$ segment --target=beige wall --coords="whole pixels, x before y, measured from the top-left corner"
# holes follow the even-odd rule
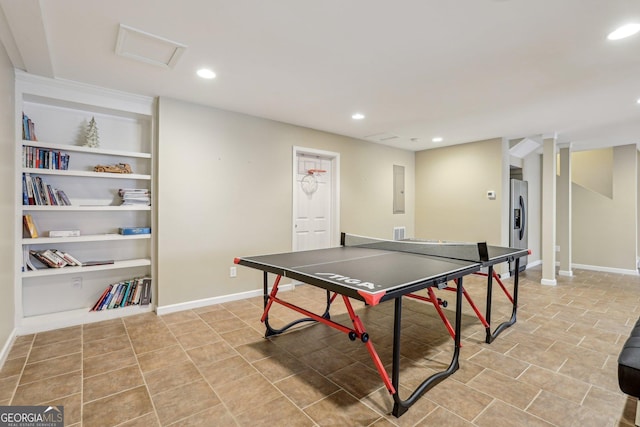
[[[0,43],[0,123],[3,123],[0,127],[0,192],[3,196],[0,200],[0,235],[4,236],[0,243],[0,346],[8,341],[14,328],[15,305],[14,292],[14,255],[15,251],[14,232],[14,225],[15,205],[13,196],[15,179],[14,159],[15,135],[15,108],[14,103],[15,95],[14,72],[3,45]]]
[[[573,202],[572,209],[572,218],[573,228],[572,237],[573,263],[579,265],[636,271],[637,205],[637,188],[638,182],[637,159],[637,150],[635,145],[613,147],[610,173],[612,185],[612,198],[590,190],[574,183],[572,187]],[[589,157],[575,152],[572,161],[572,170],[580,168],[581,160]]]
[[[158,129],[158,188],[156,193],[158,208],[158,307],[258,289],[261,285],[261,274],[254,270],[239,266],[237,278],[230,278],[228,273],[235,257],[292,250],[292,164],[293,146],[340,152],[341,198],[340,229],[345,232],[391,238],[394,226],[406,226],[409,236],[414,232],[414,153],[287,124],[164,98],[159,99]],[[392,214],[392,176],[394,163],[406,167],[406,214]]]
[[[613,176],[612,172],[613,166],[613,147],[602,149],[576,152],[572,153],[572,169],[571,173],[573,182],[587,189],[601,194],[609,198],[613,198]]]
[[[472,143],[416,152],[416,237],[420,238],[467,241],[485,241],[492,244],[501,244],[502,228],[502,200],[509,194],[502,194],[503,180],[502,139],[493,139]],[[490,201],[487,197],[487,190],[496,190],[496,199]]]

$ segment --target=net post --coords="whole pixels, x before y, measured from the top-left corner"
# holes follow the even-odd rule
[[[486,242],[481,242],[477,243],[478,248],[479,258],[481,262],[485,262],[489,261],[488,249],[487,244]]]

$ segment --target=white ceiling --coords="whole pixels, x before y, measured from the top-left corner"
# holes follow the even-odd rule
[[[398,136],[385,143],[399,148],[417,150],[496,137],[519,138],[557,134],[560,142],[572,142],[576,149],[640,143],[640,39],[640,35],[614,42],[605,39],[608,33],[623,23],[640,21],[640,0],[153,0],[0,0],[0,38],[15,67],[30,73],[83,82],[139,94],[170,97],[363,139],[376,134]],[[160,67],[115,54],[120,23],[187,46],[173,68]],[[218,78],[207,81],[196,77],[195,70],[203,65],[213,68]],[[350,119],[355,111],[367,115],[363,121]],[[435,135],[445,138],[441,144],[430,142]]]

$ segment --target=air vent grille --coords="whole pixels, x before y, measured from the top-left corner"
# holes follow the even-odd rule
[[[393,239],[396,240],[403,240],[405,239],[406,227],[402,226],[400,227],[394,227],[393,232]]]
[[[184,51],[187,47],[186,45],[161,37],[121,24],[120,25],[116,46],[115,50],[116,54],[150,64],[166,68],[173,68]]]

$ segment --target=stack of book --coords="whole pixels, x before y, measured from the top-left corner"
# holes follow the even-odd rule
[[[61,268],[67,266],[82,266],[82,263],[70,254],[56,249],[48,249],[39,251],[31,250],[28,252],[31,255],[47,267],[52,268]],[[27,269],[35,270],[37,269],[28,257],[25,261]]]
[[[63,190],[56,189],[42,180],[42,178],[38,176],[32,176],[28,173],[24,173],[22,177],[23,205],[51,205],[70,206],[71,202]]]
[[[119,189],[119,194],[122,199],[122,205],[135,205],[148,206],[151,204],[150,195],[150,191],[147,189]]]
[[[58,151],[36,147],[27,146],[23,146],[22,159],[22,167],[27,168],[52,169],[61,170],[68,170],[70,156],[68,154]]]
[[[148,305],[151,301],[151,279],[147,277],[143,278],[136,278],[112,284],[107,287],[91,309],[90,311],[98,311],[107,309],[111,309],[135,305]]]

